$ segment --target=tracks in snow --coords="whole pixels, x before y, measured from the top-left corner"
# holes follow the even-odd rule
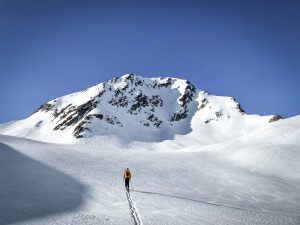
[[[136,205],[134,201],[131,196],[129,191],[126,191],[127,198],[133,219],[134,219],[135,225],[143,225],[142,219],[141,218],[136,207]]]

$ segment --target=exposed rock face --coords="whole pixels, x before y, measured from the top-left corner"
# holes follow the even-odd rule
[[[181,108],[176,112],[172,115],[170,117],[170,122],[178,121],[186,118],[188,114],[189,110],[188,108],[188,104],[194,100],[196,93],[196,88],[191,84],[187,80],[187,86],[184,93],[179,99],[179,101]]]
[[[68,117],[61,122],[56,126],[55,125],[54,130],[59,130],[57,129],[63,130],[67,127],[73,125],[78,122],[86,115],[90,112],[97,106],[97,102],[93,99],[83,104],[76,107],[70,107],[70,105],[66,108],[69,108],[68,113],[64,114],[61,118],[62,119],[69,115]],[[65,111],[65,108],[62,110]]]
[[[92,133],[91,129],[88,128],[88,124],[90,124],[92,123],[94,119],[102,120],[108,123],[109,124],[116,125],[119,127],[123,127],[123,125],[118,121],[117,117],[113,116],[104,115],[100,114],[91,114],[87,116],[86,116],[84,120],[83,120],[75,127],[74,132],[74,137],[78,138],[82,138],[85,131],[86,132]]]
[[[163,103],[162,99],[157,95],[152,95],[151,99],[149,99],[149,102],[152,107],[162,107]]]
[[[139,92],[139,93],[134,99],[133,104],[132,104],[130,109],[127,111],[131,114],[135,114],[135,115],[139,113],[137,112],[140,112],[142,108],[147,107],[145,106],[149,106],[149,101],[147,96],[141,92]]]
[[[204,109],[205,107],[209,102],[206,98],[204,98],[201,103],[200,109]]]
[[[43,112],[47,112],[51,110],[54,106],[54,104],[46,103],[42,105],[35,111],[34,112],[34,113],[39,111]]]
[[[281,116],[277,114],[273,116],[269,121],[269,123],[277,121],[284,118],[281,117],[283,116]]]
[[[242,108],[240,104],[237,104],[237,108],[243,115],[245,112]]]

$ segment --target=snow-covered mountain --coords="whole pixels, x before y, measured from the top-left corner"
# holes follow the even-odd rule
[[[146,78],[132,74],[128,74],[112,79],[81,91],[52,100],[42,105],[29,117],[25,119],[0,125],[0,134],[24,137],[42,141],[64,143],[95,141],[103,143],[130,143],[134,141],[155,142],[179,138],[183,135],[200,143],[214,143],[243,135],[265,126],[268,126],[270,122],[280,119],[277,115],[269,116],[247,115],[233,98],[210,95],[206,91],[201,91],[188,81],[169,77],[163,78]]]
[[[247,115],[233,98],[210,95],[204,91],[197,90],[189,81],[172,78],[145,78],[130,74],[98,84],[82,91],[55,99],[44,104],[29,117],[25,119],[0,125],[0,224],[31,225],[77,224],[83,225],[106,224],[110,225],[149,224],[155,225],[168,224],[226,225],[230,224],[247,225],[300,225],[300,116],[284,119],[277,115],[269,116]],[[125,167],[130,167],[133,175],[129,193],[125,191],[122,176]],[[47,142],[64,142],[69,144],[45,143]]]

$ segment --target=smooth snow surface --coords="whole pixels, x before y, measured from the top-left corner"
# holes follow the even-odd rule
[[[179,140],[169,144],[165,142],[157,143],[136,143],[132,148],[102,147],[100,145],[62,144],[45,143],[9,136],[0,136],[0,158],[1,162],[0,179],[0,224],[26,224],[30,225],[43,224],[190,224],[206,225],[211,224],[231,224],[245,225],[268,224],[272,225],[281,224],[300,225],[300,116],[272,123],[270,127],[260,129],[250,135],[211,145],[193,144]],[[127,166],[131,169],[133,177],[131,184],[130,196],[127,196],[122,178],[123,171]]]

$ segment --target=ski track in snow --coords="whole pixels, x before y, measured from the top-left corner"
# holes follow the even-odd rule
[[[131,212],[133,218],[135,223],[135,225],[143,225],[142,219],[141,218],[139,214],[135,203],[129,192],[126,191],[127,198]]]

